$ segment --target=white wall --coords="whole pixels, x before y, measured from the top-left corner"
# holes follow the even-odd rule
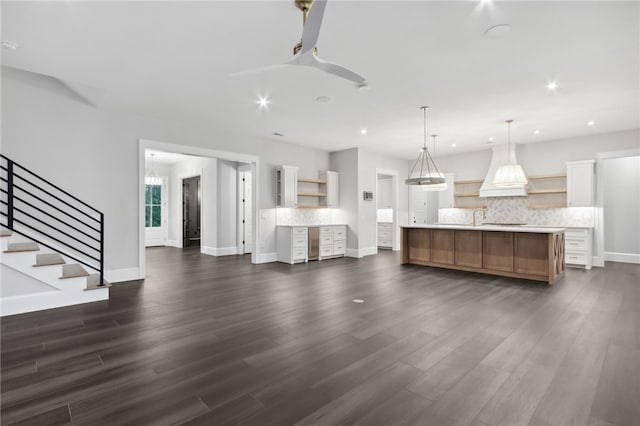
[[[522,165],[527,175],[534,175],[565,172],[565,162],[595,159],[598,152],[638,148],[640,139],[640,129],[604,134],[599,134],[559,140],[555,140],[515,146],[517,162]],[[485,150],[435,158],[435,162],[443,173],[455,173],[455,180],[478,179],[485,177],[491,160],[491,149],[489,145]]]
[[[339,221],[347,225],[347,251],[358,251],[358,202],[360,194],[358,186],[358,148],[352,149],[334,152],[330,153],[330,170],[339,172],[339,193],[340,191],[339,205],[340,213],[342,217]]]
[[[398,172],[397,195],[398,212],[397,210],[398,225],[407,224],[408,210],[408,189],[403,183],[408,171],[406,160],[396,159],[371,151],[360,148],[355,148],[331,153],[331,169],[340,173],[340,208],[343,212],[345,221],[349,228],[347,241],[348,255],[359,257],[377,252],[376,230],[377,222],[376,201],[365,201],[363,197],[363,191],[373,191],[375,200],[376,194],[378,169]],[[394,234],[399,235],[399,231]]]
[[[218,161],[218,205],[217,226],[218,230],[217,243],[217,254],[237,254],[237,207],[238,203],[237,198],[238,187],[237,178],[237,163],[225,161]]]
[[[603,218],[604,222],[604,248],[606,257],[612,258],[621,255],[635,257],[640,261],[640,156],[607,159],[602,162],[603,168],[602,173],[604,192]]]
[[[259,156],[261,162],[260,173],[256,178],[260,186],[261,234],[258,241],[263,252],[275,252],[275,197],[274,166],[282,164],[298,165],[303,173],[315,173],[328,168],[329,156],[328,152],[275,141],[271,139],[224,133],[209,123],[189,123],[169,122],[127,113],[105,110],[90,106],[53,78],[14,69],[2,67],[2,153],[44,176],[105,213],[105,262],[107,270],[123,270],[122,279],[135,279],[139,260],[139,232],[138,140],[143,139]]]

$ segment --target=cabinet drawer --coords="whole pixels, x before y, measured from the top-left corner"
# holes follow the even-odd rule
[[[320,255],[320,257],[325,257],[334,255],[333,254],[333,245],[322,245],[324,246],[320,246],[320,251],[319,249]]]
[[[308,233],[308,229],[305,227],[297,227],[293,228],[292,232],[294,239],[297,237],[305,236],[306,237]]]
[[[574,252],[566,251],[565,254],[565,264],[587,265],[587,262],[586,253],[582,252]]]
[[[378,234],[378,238],[392,239],[391,238],[392,236],[390,231],[379,231]]]
[[[302,260],[306,259],[307,255],[307,249],[305,248],[295,248],[292,252],[292,259],[295,260]]]
[[[380,247],[392,247],[392,244],[391,239],[380,239],[379,237],[378,242],[378,244],[376,244]]]
[[[392,228],[392,224],[390,223],[379,223],[377,224],[378,230],[378,232],[386,231],[391,232]]]
[[[565,232],[565,238],[568,239],[587,239],[589,235],[589,230],[585,229],[566,229]]]
[[[320,227],[320,237],[329,236],[333,236],[333,228],[331,227]]]
[[[320,238],[320,245],[325,245],[327,244],[332,245],[333,243],[333,235],[331,234],[327,235],[321,235]]]
[[[333,246],[333,255],[344,255],[346,252],[346,244],[343,242],[335,242]]]
[[[294,236],[292,243],[292,247],[297,248],[298,248],[302,247],[306,249],[308,240],[306,235],[302,236]]]
[[[565,241],[565,250],[568,251],[586,251],[587,249],[587,243],[586,239],[571,239],[567,238]]]
[[[334,241],[343,240],[347,239],[346,238],[346,227],[341,226],[343,227],[334,227],[333,230],[333,235]]]

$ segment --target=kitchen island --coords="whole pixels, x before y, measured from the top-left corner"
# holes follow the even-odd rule
[[[563,277],[565,272],[564,255],[564,228],[484,225],[479,226],[459,225],[414,225],[401,227],[401,260],[403,264],[412,264],[429,266],[541,281],[552,284]]]

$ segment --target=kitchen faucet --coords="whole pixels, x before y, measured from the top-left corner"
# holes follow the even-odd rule
[[[482,214],[481,220],[487,219],[486,218],[486,213],[484,208],[474,208],[472,212],[472,215],[473,219],[472,224],[473,226],[477,226],[476,223],[476,214],[477,212],[481,212]],[[478,223],[478,225],[482,224],[483,223]]]

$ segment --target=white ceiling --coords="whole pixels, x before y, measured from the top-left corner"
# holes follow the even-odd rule
[[[2,38],[19,44],[17,51],[3,49],[2,60],[5,65],[59,78],[101,108],[127,111],[168,120],[205,121],[233,133],[274,139],[333,151],[359,146],[407,159],[416,157],[423,138],[421,105],[428,104],[427,133],[439,133],[437,154],[486,149],[488,137],[495,137],[495,144],[506,143],[505,119],[513,117],[512,141],[522,143],[639,128],[639,1],[537,1],[533,2],[449,1],[328,1],[318,46],[321,58],[344,65],[366,77],[372,88],[360,92],[349,82],[307,67],[289,67],[260,74],[230,77],[232,72],[289,61],[293,45],[300,39],[302,28],[301,12],[289,1],[138,2],[2,2]],[[513,27],[506,37],[494,39],[482,36],[487,28],[505,22]],[[269,96],[269,110],[259,109],[255,103],[259,96]],[[554,79],[560,84],[557,92],[548,92],[544,85]],[[333,98],[329,103],[315,102],[319,95]],[[596,121],[593,127],[585,126],[588,120]]]

